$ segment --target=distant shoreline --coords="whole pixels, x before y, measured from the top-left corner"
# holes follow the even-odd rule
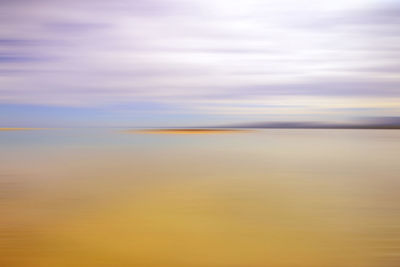
[[[345,129],[352,130],[400,130],[400,126],[391,127],[389,126],[375,127],[377,126],[358,126],[360,127],[354,126],[339,126],[335,127],[331,126],[323,127],[325,126],[306,127],[308,126],[300,127],[290,127],[276,126],[273,126],[269,127],[227,127],[225,128],[234,129],[285,129],[289,129],[287,130],[294,129],[292,130],[299,129],[319,129],[336,130],[334,129],[341,130],[347,130]]]
[[[396,130],[400,129],[400,124],[396,123],[382,123],[348,124],[320,123],[306,122],[280,122],[276,123],[257,123],[241,124],[220,126],[217,128],[248,129],[358,129],[363,130],[361,129],[370,130],[374,129],[391,130]]]

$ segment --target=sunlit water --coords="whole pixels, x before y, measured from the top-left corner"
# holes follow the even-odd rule
[[[129,134],[116,129],[99,129],[83,130],[64,130],[10,131],[0,133],[0,266],[9,267],[133,266],[156,267],[360,267],[400,267],[400,131],[382,130],[267,130],[235,134],[201,135],[165,135]]]

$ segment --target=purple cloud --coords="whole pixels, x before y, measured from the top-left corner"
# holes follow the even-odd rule
[[[234,109],[239,101],[245,101],[247,109],[260,109],[252,101],[266,101],[264,107],[274,107],[266,100],[277,101],[288,96],[310,98],[329,101],[334,98],[376,99],[378,107],[387,110],[383,103],[389,98],[400,98],[400,70],[398,64],[400,53],[400,42],[398,38],[400,8],[398,4],[389,4],[373,0],[340,0],[329,2],[310,0],[306,6],[303,1],[287,0],[250,1],[206,0],[181,1],[175,0],[126,0],[52,1],[48,0],[28,1],[1,1],[0,22],[0,103],[7,104],[11,103],[74,106],[97,106],[127,104],[141,101],[175,107],[177,112],[198,112],[207,108],[207,102],[221,103]],[[313,108],[309,102],[304,103],[285,104],[279,104],[283,108]]]

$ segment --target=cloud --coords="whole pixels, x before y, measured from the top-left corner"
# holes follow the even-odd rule
[[[41,60],[40,58],[33,56],[27,56],[21,55],[9,54],[1,55],[0,53],[0,64],[5,63],[23,63],[35,61]]]
[[[339,0],[335,1],[299,0],[237,0],[195,0],[191,1],[163,0],[126,0],[52,1],[48,0],[26,1],[1,1],[0,22],[0,103],[93,107],[98,106],[116,106],[143,102],[158,105],[168,105],[170,111],[193,113],[204,111],[240,113],[265,112],[284,108],[284,113],[304,112],[315,113],[314,106],[309,102],[276,106],[252,106],[253,100],[284,99],[288,96],[321,98],[372,98],[383,104],[379,99],[396,98],[400,95],[400,71],[398,67],[400,40],[398,36],[400,6],[396,3],[368,0]],[[249,103],[243,110],[236,105],[237,100]],[[211,109],[207,103],[218,102]],[[374,112],[379,112],[379,107],[375,107]]]

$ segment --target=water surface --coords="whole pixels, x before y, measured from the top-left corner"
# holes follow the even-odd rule
[[[0,132],[0,266],[33,267],[107,266],[246,267],[274,266],[279,267],[398,267],[400,263],[400,131],[392,130],[263,130],[238,134],[197,135],[127,134],[118,129],[59,129],[53,130]]]

